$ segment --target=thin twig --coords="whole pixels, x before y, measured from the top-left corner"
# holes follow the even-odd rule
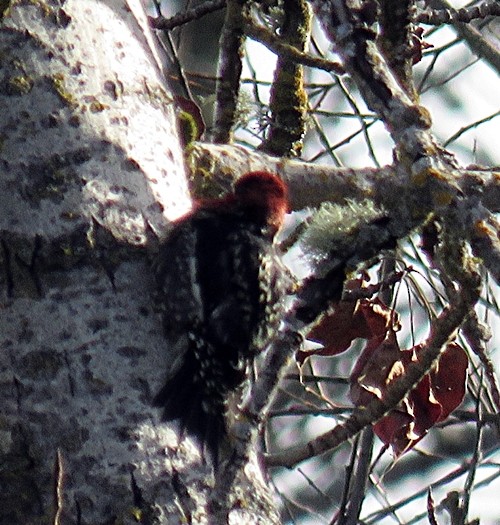
[[[298,64],[314,68],[341,75],[345,73],[343,66],[338,62],[327,60],[320,57],[316,57],[310,54],[300,50],[282,41],[279,36],[274,34],[266,28],[251,22],[246,27],[245,32],[248,37],[266,46],[270,51],[293,60]]]
[[[159,30],[168,31],[173,29],[179,26],[201,18],[206,15],[224,8],[226,4],[226,0],[208,0],[201,4],[168,18],[161,16],[155,17],[157,18],[150,17],[149,21],[152,27]]]

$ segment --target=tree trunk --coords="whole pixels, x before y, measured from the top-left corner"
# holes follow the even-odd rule
[[[0,377],[2,395],[0,423],[0,524],[168,523],[203,522],[211,475],[188,440],[180,447],[174,430],[159,422],[157,410],[151,408],[151,400],[175,361],[152,306],[153,285],[148,254],[167,231],[169,222],[189,210],[190,202],[171,96],[164,81],[160,56],[139,0],[86,1],[15,2],[4,11],[0,29],[0,140],[0,260],[1,264]]]

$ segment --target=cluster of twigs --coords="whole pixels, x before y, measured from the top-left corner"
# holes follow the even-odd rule
[[[257,440],[259,429],[282,386],[287,365],[318,318],[342,299],[346,272],[380,260],[380,256],[431,223],[436,225],[436,240],[427,255],[430,261],[419,260],[429,280],[438,279],[439,296],[443,301],[431,319],[420,357],[399,380],[392,382],[382,398],[374,398],[368,405],[343,412],[340,424],[313,439],[276,452],[272,450],[264,457],[268,467],[294,467],[300,462],[337,449],[353,438],[358,455],[353,453],[350,475],[346,479],[342,504],[332,523],[355,523],[361,511],[365,484],[373,482],[370,471],[373,437],[368,430],[387,413],[395,409],[414,387],[434,368],[445,346],[460,335],[478,360],[474,361],[474,385],[469,391],[478,404],[475,410],[477,431],[473,456],[457,470],[470,473],[458,501],[448,498],[442,506],[465,523],[474,474],[482,460],[481,439],[486,409],[500,411],[500,400],[494,368],[486,352],[486,335],[477,316],[487,273],[498,283],[500,279],[500,247],[498,223],[494,215],[500,211],[499,184],[489,168],[464,168],[434,136],[430,111],[419,102],[424,82],[418,84],[413,69],[426,53],[438,56],[441,50],[428,50],[418,24],[437,25],[452,24],[478,56],[496,68],[500,55],[470,22],[474,20],[487,21],[500,14],[498,2],[485,2],[456,11],[442,0],[439,8],[421,10],[415,1],[368,1],[355,8],[348,0],[283,0],[271,24],[266,10],[270,3],[246,0],[208,1],[168,19],[159,16],[151,22],[156,29],[167,31],[225,7],[217,75],[215,113],[207,144],[192,145],[191,158],[195,178],[208,163],[213,173],[226,171],[228,162],[234,174],[260,163],[288,180],[295,208],[317,205],[320,200],[371,199],[384,218],[362,222],[341,240],[332,239],[326,254],[300,286],[285,318],[285,327],[266,355],[263,369],[242,406],[242,412],[252,416],[237,425],[237,460],[229,464],[217,483],[214,498],[226,494]],[[231,144],[236,123],[246,37],[257,40],[279,55],[271,91],[265,136],[260,138],[258,157]],[[305,81],[302,65],[330,73],[333,84],[341,89],[353,110],[349,116],[357,119],[376,169],[345,171],[336,152],[342,141],[332,146],[317,118],[323,98],[314,107],[310,104],[315,88]],[[295,160],[282,160],[300,156],[305,130],[314,126],[332,166],[303,165]],[[370,139],[369,126],[382,120],[393,141],[393,164],[380,169],[376,153]],[[308,51],[311,15],[309,6],[338,58],[320,56],[320,48],[313,39],[313,53]],[[361,111],[342,74],[350,77],[369,112]],[[436,523],[436,506],[429,491],[427,516]],[[366,518],[365,523],[374,523],[383,516],[375,513]],[[389,278],[398,265],[393,265],[380,280]],[[385,515],[398,509],[386,506]],[[491,298],[488,307],[499,310]],[[457,132],[445,145],[461,136]],[[338,189],[334,197],[327,187]],[[414,246],[411,257],[421,252]],[[493,119],[495,114],[474,124]]]

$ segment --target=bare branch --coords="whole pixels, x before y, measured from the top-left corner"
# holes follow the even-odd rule
[[[490,272],[497,283],[500,284],[500,225],[496,219],[491,215],[487,217],[476,221],[471,224],[469,232],[472,247],[474,254],[482,259],[484,265]]]
[[[227,143],[231,141],[231,133],[235,122],[242,67],[242,50],[244,39],[245,12],[248,8],[249,0],[227,0],[226,15],[220,41],[219,56],[216,91],[216,101],[214,119],[214,125],[211,135],[212,141],[216,143]]]
[[[473,53],[487,61],[490,65],[496,69],[497,73],[500,73],[500,51],[492,43],[488,42],[478,30],[470,24],[465,24],[460,21],[452,21],[451,23],[458,33],[468,44]],[[447,0],[435,0],[436,4],[440,6],[444,9],[454,13],[455,11]],[[496,5],[495,10],[499,9],[499,2],[492,2]],[[475,6],[480,10],[482,3],[480,6]]]
[[[216,145],[200,142],[196,142],[191,145],[187,162],[191,170],[194,187],[207,183],[207,178],[213,178],[213,184],[225,188],[229,187],[235,180],[246,172],[263,170],[276,173],[285,180],[290,190],[291,204],[293,210],[319,206],[324,201],[341,202],[347,199],[360,201],[371,198],[376,204],[387,207],[392,198],[396,199],[393,204],[394,208],[400,207],[404,182],[395,177],[396,167],[386,166],[379,168],[339,168],[329,165],[313,164],[299,160],[281,159],[235,145]],[[481,169],[473,165],[470,169],[455,169],[447,174],[445,179],[462,194],[471,196],[480,195],[484,206],[493,213],[500,211],[500,180],[497,172],[487,168]],[[423,201],[424,189],[420,186],[426,177],[413,179],[419,197],[418,206],[430,199],[429,193]],[[434,210],[434,203],[430,203],[426,213]],[[408,194],[416,195],[412,187]],[[446,184],[444,178],[441,183]]]
[[[256,41],[267,47],[270,51],[294,61],[299,64],[310,67],[341,75],[345,73],[343,66],[339,63],[314,56],[298,49],[282,41],[282,39],[272,33],[266,28],[251,21],[250,20],[245,29],[246,35]]]
[[[270,112],[269,125],[265,139],[259,147],[261,151],[277,156],[292,157],[299,156],[302,150],[302,142],[306,130],[307,94],[304,88],[304,76],[303,67],[287,57],[279,55],[276,66],[273,83],[271,89],[269,106]],[[283,40],[301,51],[305,51],[307,47],[311,30],[311,14],[309,6],[305,0],[284,0],[284,15],[280,35]]]
[[[488,122],[497,117],[500,116],[500,110],[494,113],[476,121],[468,125],[461,128],[449,138],[444,142],[443,146],[446,147],[452,142],[458,139],[462,135],[468,131],[476,128],[482,124]]]
[[[500,413],[500,388],[496,374],[494,365],[486,349],[485,342],[492,337],[488,328],[480,323],[476,313],[474,313],[467,321],[463,328],[463,334],[468,344],[473,352],[479,359],[483,367],[486,378],[488,382],[492,399],[495,406],[496,413]],[[495,418],[493,422],[500,428],[500,420]]]
[[[416,17],[416,21],[424,24],[435,25],[462,23],[468,23],[475,19],[481,19],[490,16],[500,16],[500,5],[496,0],[486,1],[482,3],[454,10],[451,5],[445,6],[446,4],[442,3],[443,9],[427,10],[419,13]]]
[[[417,100],[417,95],[413,81],[412,67],[413,67],[412,37],[413,29],[414,0],[383,0],[379,3],[380,7],[380,16],[379,18],[381,27],[379,41],[382,49],[391,69],[398,78],[401,84],[405,89],[407,93],[413,100]]]
[[[350,489],[346,506],[344,515],[341,515],[337,525],[354,525],[358,524],[363,502],[366,495],[366,487],[370,469],[370,464],[373,452],[373,448],[374,434],[372,428],[367,427],[361,432],[356,455],[357,460],[354,471],[350,480]]]
[[[401,87],[378,47],[376,34],[370,24],[366,22],[364,14],[371,3],[365,3],[363,9],[354,10],[346,0],[330,0],[324,1],[312,0],[313,8],[326,34],[335,45],[337,51],[342,57],[346,71],[351,75],[369,108],[375,111],[385,123],[402,154],[409,157],[410,161],[423,160],[424,165],[440,164],[444,160],[440,155],[439,148],[428,130],[431,125],[430,115],[426,109],[414,103]],[[446,159],[445,164],[451,163],[451,159]],[[421,170],[421,166],[414,169]]]
[[[151,26],[155,29],[166,31],[172,30],[174,28],[200,18],[211,13],[224,8],[226,4],[226,0],[206,0],[205,2],[168,18],[161,16],[155,18],[151,17],[149,19]]]

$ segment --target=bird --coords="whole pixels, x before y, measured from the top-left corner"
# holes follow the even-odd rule
[[[197,201],[189,213],[177,220],[167,238],[160,246],[154,267],[159,305],[163,327],[177,354],[177,367],[153,400],[153,405],[162,409],[162,421],[180,420],[181,436],[189,435],[199,445],[204,459],[217,468],[221,444],[227,440],[227,422],[228,398],[238,393],[250,376],[254,359],[267,348],[278,331],[284,312],[284,299],[289,281],[276,241],[276,235],[282,226],[289,208],[287,186],[277,175],[262,171],[254,171],[241,176],[235,183],[233,191],[222,198]]]

